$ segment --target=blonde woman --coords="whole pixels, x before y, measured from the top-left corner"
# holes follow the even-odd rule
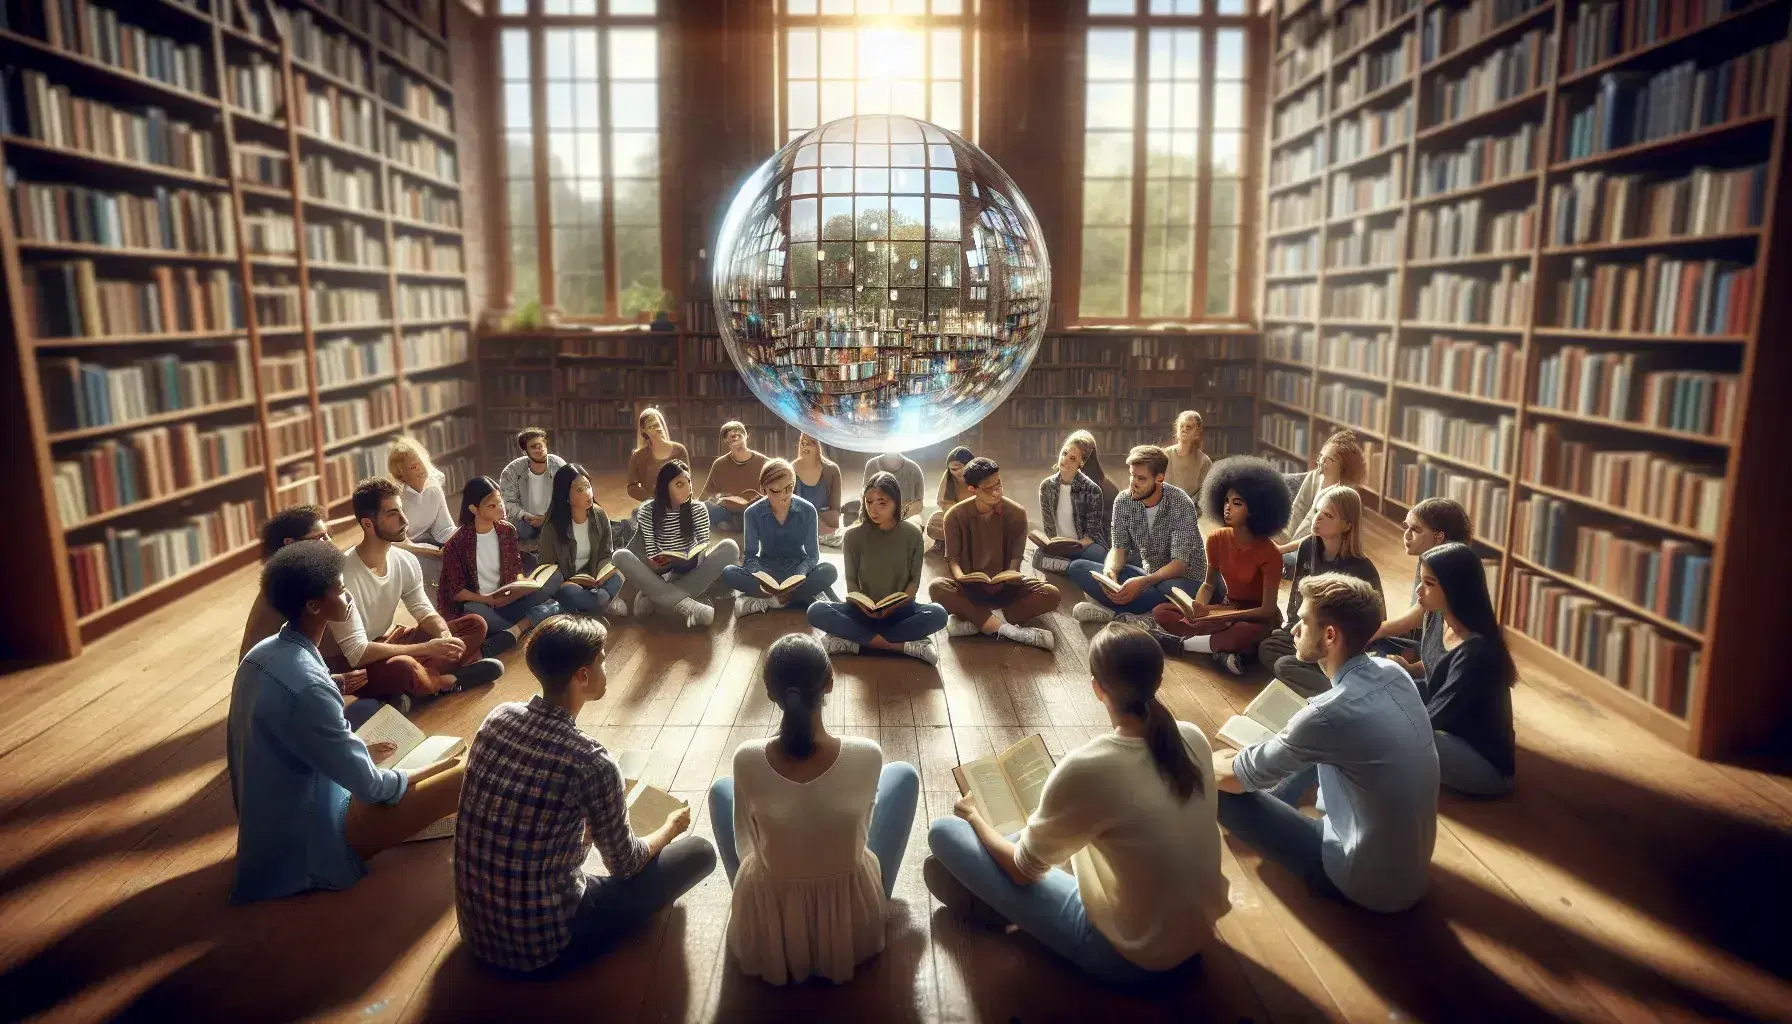
[[[642,409],[637,418],[639,447],[631,453],[627,471],[627,492],[631,498],[643,502],[653,498],[656,485],[662,466],[674,460],[690,465],[688,450],[681,444],[670,440],[667,422],[663,414],[655,407]]]
[[[1274,537],[1283,558],[1285,570],[1290,569],[1294,561],[1294,553],[1302,540],[1311,535],[1317,496],[1320,491],[1341,484],[1360,487],[1368,477],[1366,459],[1360,443],[1354,434],[1347,430],[1340,430],[1331,435],[1321,448],[1317,467],[1306,474],[1295,494],[1288,525]]]
[[[397,546],[417,556],[426,584],[433,587],[438,583],[441,567],[441,550],[455,531],[456,525],[443,491],[444,475],[434,466],[426,449],[413,439],[401,436],[390,443],[388,453],[388,473],[400,486],[401,505],[408,523],[407,540]]]
[[[1213,464],[1211,457],[1203,450],[1204,422],[1200,412],[1193,410],[1184,410],[1177,415],[1173,428],[1174,441],[1164,449],[1169,458],[1169,467],[1165,480],[1192,495],[1200,494],[1205,479]]]
[[[1318,665],[1298,659],[1293,632],[1302,605],[1301,582],[1309,577],[1326,573],[1340,573],[1366,581],[1380,594],[1382,585],[1375,565],[1363,552],[1360,531],[1362,505],[1359,493],[1348,485],[1336,485],[1321,491],[1315,500],[1312,533],[1296,547],[1292,586],[1284,626],[1276,629],[1258,645],[1260,663],[1273,669],[1276,677],[1307,697],[1330,689],[1330,680]]]

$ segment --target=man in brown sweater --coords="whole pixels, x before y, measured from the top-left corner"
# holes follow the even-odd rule
[[[740,421],[729,421],[719,429],[724,452],[714,460],[699,495],[709,510],[711,527],[715,530],[738,531],[742,528],[741,514],[747,506],[762,495],[758,491],[761,472],[767,461],[767,456],[748,448],[746,427]]]
[[[1060,595],[1056,587],[1036,578],[1026,576],[994,585],[962,579],[967,574],[981,573],[991,577],[1006,570],[1019,572],[1027,538],[1027,515],[1022,506],[1003,497],[999,466],[989,458],[975,458],[966,466],[964,480],[972,488],[971,497],[948,510],[944,524],[946,559],[951,578],[935,579],[929,586],[930,599],[949,610],[947,633],[953,637],[995,633],[1013,641],[1050,650],[1055,648],[1055,636],[1047,629],[1014,624],[1036,618],[1058,606]]]

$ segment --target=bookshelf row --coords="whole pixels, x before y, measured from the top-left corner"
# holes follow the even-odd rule
[[[1597,694],[1674,740],[1705,751],[1723,743],[1700,715],[1717,623],[1712,605],[1762,312],[1789,76],[1786,0],[1355,0],[1326,13],[1314,5],[1276,22],[1270,124],[1260,452],[1304,469],[1332,430],[1349,427],[1376,455],[1365,497],[1393,519],[1427,496],[1453,496],[1472,512],[1479,543],[1500,560],[1502,621],[1579,666]]]
[[[14,0],[0,15],[0,149],[8,195],[3,240],[21,384],[27,389],[60,602],[46,614],[47,652],[66,656],[108,629],[248,557],[257,524],[272,508],[315,501],[341,521],[355,478],[384,471],[386,442],[403,433],[425,442],[446,472],[468,472],[478,433],[453,110],[441,0],[281,0],[277,3]]]

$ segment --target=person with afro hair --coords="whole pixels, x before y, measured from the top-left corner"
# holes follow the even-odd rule
[[[1242,652],[1253,651],[1281,621],[1277,602],[1282,566],[1281,555],[1274,537],[1288,525],[1292,499],[1278,472],[1262,459],[1241,456],[1224,459],[1214,465],[1205,482],[1204,508],[1218,511],[1224,525],[1206,536],[1206,579],[1195,596],[1193,613],[1186,615],[1172,602],[1152,609],[1159,640],[1168,652],[1184,651],[1207,653],[1234,675],[1242,674]],[[1222,580],[1226,599],[1209,607]]]

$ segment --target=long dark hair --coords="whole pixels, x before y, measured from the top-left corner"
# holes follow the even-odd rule
[[[653,501],[653,528],[656,539],[661,533],[666,510],[670,502],[669,485],[678,475],[690,473],[689,466],[681,460],[671,459],[661,467],[656,480]],[[694,515],[693,506],[696,502],[694,497],[685,502],[681,510],[681,543],[689,544],[695,541]]]
[[[1110,623],[1092,640],[1089,658],[1092,675],[1117,709],[1144,722],[1146,743],[1156,768],[1177,798],[1184,802],[1204,789],[1202,777],[1181,737],[1175,718],[1157,697],[1165,659],[1156,639],[1139,627],[1125,623]]]
[[[958,480],[951,475],[949,464],[955,461],[967,466],[976,457],[971,449],[965,446],[957,446],[950,451],[947,456],[947,468],[942,471],[941,489],[947,491],[955,499],[960,499],[966,496],[959,492],[960,485]]]
[[[1450,542],[1429,549],[1420,556],[1421,563],[1432,571],[1442,589],[1448,611],[1471,633],[1478,635],[1498,650],[1500,679],[1510,686],[1516,682],[1516,666],[1505,643],[1502,630],[1497,621],[1487,586],[1484,566],[1479,556],[1466,543]]]
[[[859,524],[864,525],[872,523],[863,497],[876,489],[887,495],[895,505],[896,513],[900,516],[902,504],[902,497],[900,485],[895,475],[886,471],[880,471],[873,474],[866,484],[861,498]]]
[[[475,518],[474,509],[493,493],[499,491],[499,483],[487,476],[478,476],[469,479],[462,489],[459,522],[460,526],[469,526]]]
[[[816,742],[813,726],[813,715],[833,681],[833,666],[821,645],[808,634],[788,634],[775,641],[768,650],[764,666],[764,679],[768,697],[783,710],[778,735],[784,753],[797,760],[805,760],[815,752]]]
[[[1092,433],[1084,429],[1074,431],[1067,437],[1066,442],[1076,444],[1085,455],[1085,461],[1081,471],[1099,485],[1108,484],[1108,479],[1100,463],[1098,447]]]
[[[552,485],[552,493],[546,517],[549,524],[561,541],[568,544],[573,544],[572,530],[573,526],[570,504],[570,493],[574,482],[581,477],[589,479],[589,475],[581,464],[569,462],[556,471]],[[593,508],[597,504],[594,497]]]

